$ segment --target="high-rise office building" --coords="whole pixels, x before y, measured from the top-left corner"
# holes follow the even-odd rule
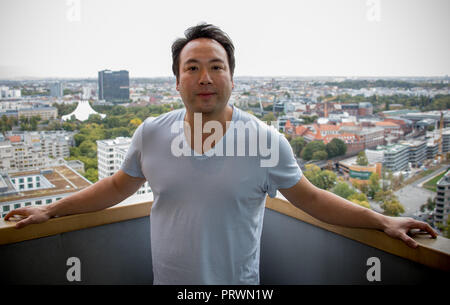
[[[129,102],[130,97],[129,88],[129,72],[125,70],[115,71],[108,70],[98,71],[98,100],[104,100],[108,102],[118,103],[122,103]]]
[[[63,88],[61,82],[55,82],[51,84],[50,85],[50,96],[53,97],[62,97],[63,95]]]

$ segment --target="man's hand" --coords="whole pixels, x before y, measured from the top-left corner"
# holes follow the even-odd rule
[[[411,218],[401,217],[388,217],[388,222],[384,232],[388,235],[394,238],[397,238],[405,242],[408,246],[415,249],[418,245],[409,235],[413,237],[418,234],[430,234],[432,238],[437,238],[437,233],[432,229],[430,225],[424,222],[418,221]],[[417,232],[412,232],[416,229],[421,230]]]
[[[17,215],[25,217],[25,218],[16,223],[15,228],[19,229],[24,227],[30,224],[36,224],[41,223],[46,221],[50,218],[47,209],[44,207],[27,207],[25,208],[20,208],[12,211],[7,214],[4,219],[7,220],[13,216]]]
[[[407,234],[413,235],[427,233],[436,239],[437,233],[427,224],[410,218],[385,216],[369,209],[362,207],[328,191],[320,189],[315,186],[303,175],[298,183],[287,189],[280,189],[280,191],[293,205],[319,220],[331,224],[341,226],[359,228],[366,228],[382,230],[391,237],[401,239],[410,247],[415,248],[419,245]],[[418,228],[422,232],[411,232],[411,230],[417,230]]]

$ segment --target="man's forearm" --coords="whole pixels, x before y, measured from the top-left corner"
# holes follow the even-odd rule
[[[61,216],[84,213],[92,212],[104,209],[122,201],[127,197],[120,194],[115,186],[111,177],[107,177],[84,189],[68,197],[62,199],[50,205],[46,206],[47,213],[50,217]]]
[[[388,224],[390,218],[381,214],[356,204],[330,192],[322,189],[313,199],[313,203],[309,204],[307,212],[316,218],[327,223],[337,225],[350,227],[367,228],[384,230]]]

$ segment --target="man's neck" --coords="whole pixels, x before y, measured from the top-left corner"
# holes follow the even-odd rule
[[[206,122],[211,121],[217,121],[224,125],[227,121],[231,121],[233,110],[231,106],[227,104],[224,109],[220,112],[216,113],[217,112],[211,113],[201,113],[202,117],[202,120],[203,126]],[[194,126],[194,117],[195,113],[190,111],[186,108],[186,115],[184,120],[191,126],[191,130]]]
[[[196,152],[203,154],[205,151],[203,146],[207,138],[213,134],[217,137],[217,141],[213,141],[212,148],[217,144],[219,138],[222,138],[228,128],[226,122],[230,122],[232,120],[233,108],[227,104],[223,111],[217,114],[213,113],[197,113],[191,112],[186,109],[186,115],[184,120],[189,124],[191,133],[187,134],[185,129],[185,135],[191,147],[193,147]],[[205,132],[204,126],[208,122],[215,122],[219,123],[222,127],[221,133],[213,127],[215,129],[210,132]],[[195,132],[201,132],[201,143],[197,142],[194,146],[193,140],[195,136]],[[201,124],[199,121],[199,117],[200,118]],[[196,135],[199,137],[199,134]]]

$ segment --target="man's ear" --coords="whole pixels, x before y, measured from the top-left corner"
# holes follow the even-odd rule
[[[233,80],[231,81],[232,85],[232,91],[234,88],[234,81]]]
[[[176,90],[179,91],[179,80],[177,76],[176,79]]]

